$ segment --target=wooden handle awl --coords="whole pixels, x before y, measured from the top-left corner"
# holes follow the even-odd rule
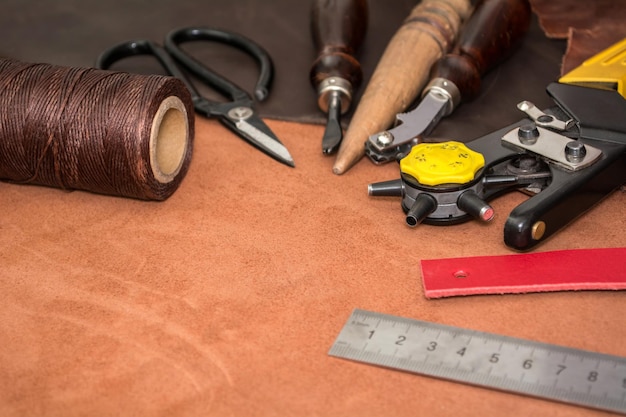
[[[353,92],[362,83],[362,72],[360,64],[354,55],[365,37],[368,21],[368,13],[367,0],[313,0],[311,17],[311,26],[313,39],[318,55],[310,71],[310,79],[318,95],[318,107],[328,115],[327,125],[322,140],[322,153],[329,155],[337,151],[343,136],[341,122],[341,115],[348,111],[352,102]]]
[[[523,38],[530,26],[531,10],[528,0],[481,0],[476,6],[475,11],[464,27],[455,52],[448,54],[438,61],[433,68],[433,77],[443,78],[454,83],[460,92],[462,100],[471,100],[480,92],[481,77],[487,72],[511,55]]]
[[[346,80],[352,88],[356,88],[362,82],[362,72],[360,64],[355,57],[355,53],[362,43],[366,32],[368,17],[368,10],[366,0],[313,0],[311,26],[313,39],[318,55],[311,69],[310,78],[312,84],[317,90],[326,79],[336,77]],[[326,111],[327,103],[319,103],[322,110]]]
[[[415,7],[389,43],[374,72],[356,109],[339,150],[333,169],[334,174],[342,174],[355,164],[364,154],[364,144],[368,137],[389,127],[393,122],[397,113],[403,112],[420,93],[429,79],[430,70],[434,63],[451,50],[458,35],[462,22],[470,15],[472,8],[470,0],[424,0]]]

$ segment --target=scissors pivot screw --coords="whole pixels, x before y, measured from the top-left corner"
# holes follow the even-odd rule
[[[228,111],[228,117],[232,119],[240,121],[248,119],[253,113],[252,109],[248,107],[242,106],[238,106]]]

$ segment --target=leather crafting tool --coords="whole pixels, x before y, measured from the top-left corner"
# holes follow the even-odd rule
[[[397,113],[405,111],[412,101],[416,99],[428,80],[430,67],[454,46],[462,22],[470,15],[471,5],[469,0],[424,0],[416,6],[388,44],[369,82],[350,122],[337,154],[333,169],[334,174],[343,174],[361,159],[365,153],[364,144],[368,137],[391,126],[395,119]]]
[[[341,122],[341,115],[347,112],[352,102],[353,92],[362,82],[362,72],[360,64],[354,55],[362,43],[367,29],[368,19],[368,9],[366,0],[314,0],[312,6],[312,17],[311,24],[313,39],[318,55],[311,69],[310,76],[311,83],[318,93],[318,105],[320,109],[328,114],[327,123],[322,142],[322,150],[324,154],[332,154],[336,152],[343,137]]]
[[[153,55],[170,74],[182,80],[191,93],[195,110],[208,117],[216,115],[224,125],[245,140],[276,160],[291,167],[295,166],[293,159],[286,148],[257,114],[254,109],[252,97],[245,91],[199,62],[180,48],[180,44],[191,41],[213,41],[223,43],[238,48],[254,57],[260,66],[259,78],[254,93],[257,100],[264,100],[268,96],[273,74],[273,65],[268,53],[251,40],[235,33],[209,28],[192,27],[172,31],[166,36],[164,48],[154,42],[143,40],[130,41],[114,46],[100,55],[96,64],[98,68],[107,69],[116,61],[133,55]],[[202,96],[177,65],[178,64],[231,100],[227,102],[212,101]]]
[[[408,154],[412,146],[419,142],[433,130],[442,117],[449,115],[463,102],[473,99],[480,91],[481,77],[498,64],[510,56],[520,43],[527,31],[530,23],[531,10],[527,0],[483,0],[477,4],[473,13],[463,28],[459,42],[455,50],[438,61],[433,68],[431,80],[424,90],[422,100],[416,108],[407,113],[401,113],[396,116],[397,124],[394,128],[373,134],[365,142],[365,153],[376,164],[399,160]]]
[[[576,290],[626,290],[626,275],[624,269],[624,260],[626,256],[626,248],[603,248],[554,251],[534,253],[442,259],[422,260],[421,265],[423,287],[427,298],[436,298],[465,295],[519,293]]]
[[[464,144],[458,142],[422,143],[414,146],[409,154],[400,161],[401,179],[368,185],[369,195],[401,196],[408,226],[415,226],[422,222],[443,225],[459,223],[474,218],[487,222],[493,218],[495,211],[486,201],[509,190],[521,190],[534,195],[511,212],[504,225],[504,243],[515,250],[529,250],[557,232],[626,182],[626,99],[613,90],[605,90],[552,82],[546,89],[557,105],[543,112],[527,101],[517,105],[529,118]]]

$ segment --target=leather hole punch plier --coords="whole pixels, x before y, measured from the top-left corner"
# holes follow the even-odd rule
[[[367,188],[371,196],[399,196],[407,225],[413,227],[421,223],[440,225],[461,223],[472,218],[487,222],[494,217],[494,209],[486,202],[508,191],[519,190],[532,196],[511,211],[504,225],[504,244],[518,251],[530,250],[572,222],[626,182],[626,91],[625,86],[626,38],[587,60],[580,66],[545,88],[555,105],[543,111],[526,100],[516,106],[527,116],[518,122],[466,143],[452,141],[415,144],[399,161],[400,178],[371,184]]]
[[[287,149],[257,114],[252,106],[254,102],[249,93],[215,72],[179,47],[182,43],[194,41],[214,41],[235,47],[251,55],[259,63],[260,71],[254,94],[257,100],[261,101],[267,98],[273,75],[273,64],[267,52],[260,46],[251,40],[235,33],[209,28],[192,27],[174,30],[166,36],[164,46],[148,40],[137,40],[124,42],[103,52],[96,61],[96,67],[100,69],[109,69],[115,62],[128,57],[139,55],[152,55],[168,73],[184,82],[192,97],[195,111],[208,117],[215,116],[227,127],[239,136],[278,161],[294,168],[294,161]],[[185,75],[183,69],[197,77],[204,83],[231,100],[226,102],[214,101],[202,96]]]

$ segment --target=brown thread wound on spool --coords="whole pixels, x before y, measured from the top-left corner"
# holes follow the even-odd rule
[[[42,64],[32,64],[0,59],[0,151],[0,178],[12,182],[44,185],[67,189],[77,189],[105,194],[151,200],[165,200],[178,188],[188,169],[192,153],[194,122],[191,98],[183,83],[172,77],[133,74],[84,68],[73,68]]]

